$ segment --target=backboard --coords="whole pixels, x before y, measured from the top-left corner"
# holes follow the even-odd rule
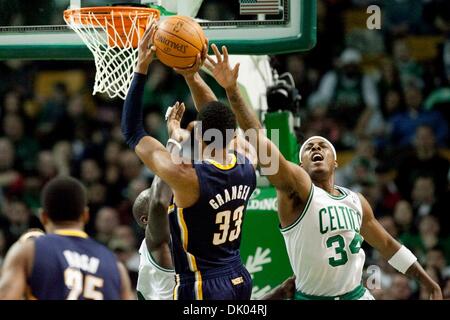
[[[277,54],[310,50],[316,43],[316,0],[148,0],[129,1],[125,3],[160,7],[163,20],[167,15],[179,14],[195,17],[204,29],[207,37],[219,46],[227,45],[231,53],[256,55],[267,54]],[[78,37],[63,21],[63,10],[71,8],[124,4],[124,0],[44,0],[20,1],[0,0],[0,59],[25,59],[44,60],[61,59],[65,60],[92,59],[92,54]]]

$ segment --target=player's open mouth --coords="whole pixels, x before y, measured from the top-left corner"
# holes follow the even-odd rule
[[[312,161],[315,162],[321,161],[324,160],[324,156],[323,158],[322,154],[318,153],[314,153],[311,158]]]

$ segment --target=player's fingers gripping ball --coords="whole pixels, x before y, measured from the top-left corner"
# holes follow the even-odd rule
[[[198,55],[203,55],[204,48],[207,40],[201,26],[192,18],[184,16],[172,16],[160,22],[153,38],[153,43],[156,48],[156,55],[161,62],[168,66],[173,68],[184,69],[192,67],[195,63]]]

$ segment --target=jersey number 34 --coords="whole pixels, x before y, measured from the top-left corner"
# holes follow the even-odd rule
[[[231,242],[235,240],[239,237],[241,230],[242,218],[243,214],[244,206],[239,206],[233,213],[229,210],[217,213],[216,218],[216,224],[218,224],[221,232],[217,233],[214,233],[213,242],[214,245],[220,245],[226,242],[227,240]],[[231,218],[233,223],[233,227],[230,231]]]

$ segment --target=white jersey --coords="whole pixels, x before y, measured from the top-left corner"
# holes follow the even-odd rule
[[[296,277],[296,290],[308,295],[319,296],[337,296],[350,292],[360,285],[362,280],[362,274],[365,258],[365,253],[361,248],[362,238],[360,231],[363,216],[361,203],[357,194],[347,189],[340,187],[336,187],[342,196],[333,196],[322,189],[313,185],[303,212],[295,222],[288,227],[281,229],[286,245],[287,251],[293,271]]]
[[[145,300],[173,300],[173,292],[175,284],[175,271],[173,270],[162,268],[154,261],[151,255],[148,251],[147,246],[144,239],[139,250],[140,257],[140,261],[137,285],[137,291]]]

